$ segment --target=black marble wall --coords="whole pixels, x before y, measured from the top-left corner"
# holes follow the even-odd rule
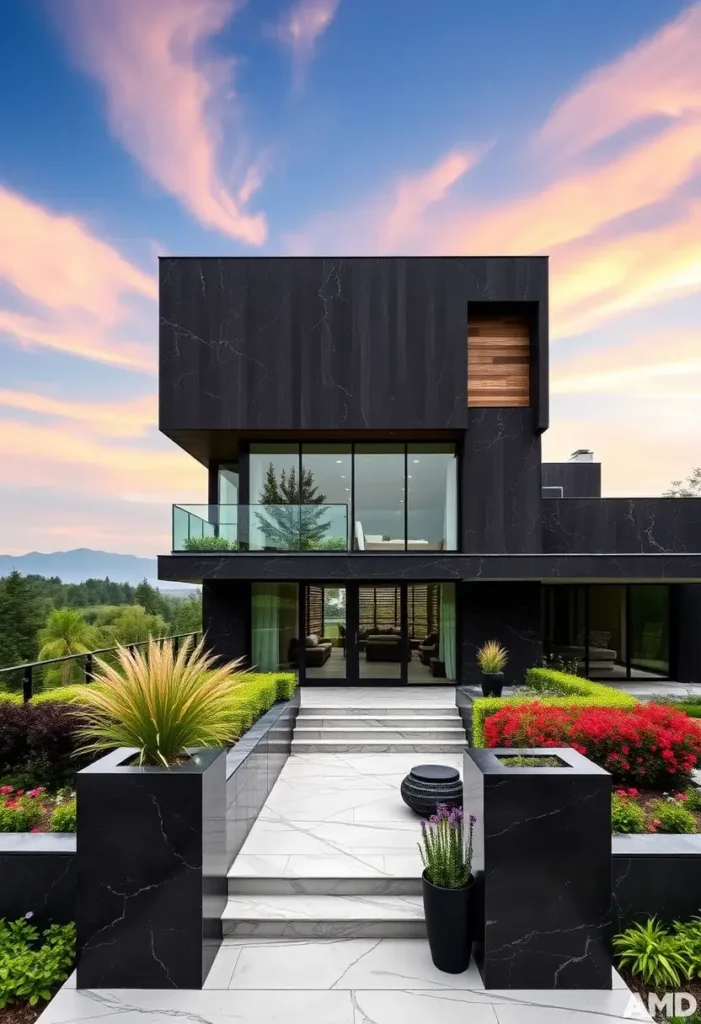
[[[465,436],[461,466],[460,489],[460,550],[465,553],[538,553],[541,549],[541,437],[536,431],[533,409],[479,409],[470,409],[469,428]]]
[[[0,918],[14,920],[32,912],[32,923],[41,929],[55,923],[64,924],[75,920],[75,904],[77,879],[76,844],[75,834],[31,833],[0,833]]]
[[[625,553],[701,553],[701,499],[662,498],[549,498],[543,499],[543,551],[564,554],[575,552],[596,554]]]
[[[612,984],[611,921],[611,853],[610,818],[611,776],[572,749],[522,751],[469,749],[465,752],[463,773],[464,809],[476,816],[473,869],[476,881],[475,933],[474,952],[486,989],[610,989]],[[512,768],[498,762],[496,755],[517,753],[558,755],[568,765],[561,768]]]
[[[701,683],[701,584],[682,584],[670,587],[670,653],[671,657],[670,677],[682,683]]]
[[[160,429],[167,433],[174,430],[381,430],[464,429],[467,425],[467,323],[469,302],[538,302],[534,402],[539,429],[547,426],[547,331],[548,265],[546,257],[228,258],[187,258],[160,259]]]
[[[480,672],[476,663],[476,651],[485,641],[493,639],[503,644],[509,652],[509,660],[505,670],[505,685],[514,685],[524,682],[526,669],[540,663],[542,656],[541,584],[537,582],[459,583],[457,590],[458,635],[460,646],[460,682],[464,684],[480,684]]]
[[[687,920],[700,912],[701,897],[699,889],[699,880],[701,869],[701,835],[617,835],[612,837],[613,900],[615,930],[620,931],[636,921],[643,921],[654,915],[669,924],[675,920]]]
[[[251,613],[251,585],[247,580],[225,581],[203,581],[202,592],[202,607],[203,629],[206,633],[208,649],[223,661],[229,661],[244,657],[248,658],[250,649]]]
[[[601,497],[601,464],[594,462],[588,463],[566,462],[542,464],[542,486],[562,486],[564,498],[595,497]]]
[[[128,760],[135,752],[122,747],[77,774],[78,823],[77,836],[78,887],[76,920],[79,955],[77,978],[78,988],[201,988],[221,942],[221,916],[226,900],[226,752],[202,749],[185,764],[169,769],[129,767]]]
[[[240,850],[291,751],[291,742],[300,702],[300,692],[298,688],[291,701],[275,705],[245,734],[227,756],[227,814],[226,821],[227,843],[227,857],[229,866]]]

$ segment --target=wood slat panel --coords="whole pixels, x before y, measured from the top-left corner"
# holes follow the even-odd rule
[[[468,406],[481,407],[527,407],[530,403],[530,332],[528,323],[525,318],[500,316],[491,318],[470,318],[468,324]]]

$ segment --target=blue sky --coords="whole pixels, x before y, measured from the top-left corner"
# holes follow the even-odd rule
[[[640,0],[582,3],[443,0],[433,6],[411,0],[60,0],[4,0],[0,44],[0,455],[4,552],[90,546],[152,555],[168,548],[169,503],[204,500],[204,471],[155,432],[156,264],[157,254],[390,253],[544,252],[552,257],[552,427],[543,441],[546,458],[566,457],[574,447],[591,446],[603,461],[607,494],[656,494],[698,462],[701,421],[701,174],[701,4]]]

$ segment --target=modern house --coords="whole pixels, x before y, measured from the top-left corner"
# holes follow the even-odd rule
[[[191,258],[163,258],[160,263],[160,430],[208,469],[208,493],[198,506],[174,506],[172,552],[159,557],[159,579],[203,583],[204,624],[211,646],[224,657],[244,656],[261,669],[296,666],[304,683],[425,683],[476,678],[475,651],[484,641],[495,637],[509,649],[508,676],[515,681],[545,656],[561,658],[592,679],[646,678],[701,682],[701,499],[601,498],[601,467],[585,449],[563,463],[541,463],[541,436],[548,426],[548,260],[544,257],[368,258]]]

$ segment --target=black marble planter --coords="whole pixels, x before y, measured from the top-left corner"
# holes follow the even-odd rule
[[[420,765],[411,769],[410,773],[403,779],[400,789],[402,798],[406,805],[417,814],[427,818],[435,813],[438,804],[446,804],[449,808],[462,806],[463,789],[458,770],[440,765]]]
[[[504,672],[492,673],[481,672],[481,686],[483,697],[501,697],[504,683]]]
[[[504,750],[469,748],[464,755],[463,787],[465,813],[475,814],[473,873],[475,877],[474,955],[487,989],[610,989],[612,984],[611,836],[610,827],[611,775],[572,749]],[[557,755],[567,767],[521,768],[500,763],[496,755]]]
[[[122,747],[77,774],[78,825],[77,832],[78,885],[76,914],[79,957],[77,973],[77,988],[201,988],[221,941],[221,914],[226,901],[226,753],[222,750],[197,750],[186,764],[168,769],[155,767],[138,768],[127,764],[136,751]]]

